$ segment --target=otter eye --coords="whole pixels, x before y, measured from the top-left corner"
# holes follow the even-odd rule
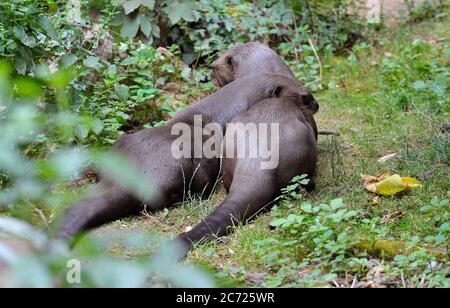
[[[312,104],[314,100],[312,96],[310,95],[308,95],[304,97],[304,104],[306,105],[310,105]]]

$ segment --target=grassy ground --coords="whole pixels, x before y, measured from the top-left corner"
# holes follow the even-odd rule
[[[316,191],[299,199],[287,197],[270,212],[259,216],[254,222],[245,226],[237,226],[231,235],[218,241],[198,247],[189,255],[189,262],[198,263],[210,269],[222,283],[236,285],[293,286],[438,286],[449,285],[448,257],[449,233],[447,226],[450,210],[445,201],[450,198],[450,135],[441,132],[441,126],[450,121],[447,89],[449,57],[448,35],[450,29],[448,21],[433,21],[382,31],[365,43],[355,46],[350,54],[343,56],[331,56],[323,59],[325,87],[316,94],[321,107],[317,120],[320,129],[340,131],[340,137],[319,137],[320,157]],[[226,195],[221,186],[210,200],[185,202],[182,206],[158,213],[119,221],[100,229],[95,233],[100,234],[120,229],[147,231],[173,236],[192,227],[208,214]],[[377,198],[365,191],[361,181],[361,174],[375,175],[383,171],[388,171],[421,178],[424,187],[398,196]],[[300,204],[307,202],[313,205],[328,204],[336,198],[342,198],[344,211],[356,211],[358,215],[343,219],[335,219],[334,212],[323,208],[311,214]],[[273,220],[300,217],[307,222],[268,228]],[[392,153],[399,153],[396,157],[383,163],[378,162],[379,158]],[[114,254],[130,256],[130,252],[114,248]],[[375,248],[377,240],[385,240],[386,247]],[[432,209],[422,209],[436,197]],[[370,248],[368,253],[361,246],[361,242]]]

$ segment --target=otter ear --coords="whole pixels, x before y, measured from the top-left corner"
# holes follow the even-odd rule
[[[236,62],[235,62],[233,57],[231,56],[226,56],[225,61],[225,63],[231,67],[232,69],[233,70],[234,70],[236,66]]]
[[[278,85],[274,87],[272,95],[275,98],[281,97],[280,96],[282,90],[282,86]]]

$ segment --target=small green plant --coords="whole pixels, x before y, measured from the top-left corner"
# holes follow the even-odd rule
[[[431,214],[434,222],[439,225],[449,221],[450,217],[450,211],[449,200],[447,199],[440,200],[436,197],[435,197],[431,200],[430,204],[428,204],[424,206],[420,209],[422,212]]]
[[[357,268],[358,272],[362,267],[364,270],[364,262],[360,259],[355,257],[349,258],[349,250],[353,247],[354,241],[346,231],[341,229],[341,225],[345,222],[348,227],[356,223],[357,211],[347,209],[344,204],[342,198],[332,200],[329,204],[324,204],[314,205],[307,202],[303,202],[296,208],[291,209],[294,213],[290,214],[286,217],[276,218],[271,221],[271,226],[283,231],[286,237],[284,246],[295,248],[299,255],[302,261],[302,266],[306,267],[310,264],[320,264],[320,268],[325,271],[329,272],[329,277],[322,277],[323,281],[329,281],[346,268]],[[271,214],[276,217],[280,215],[277,207]],[[312,283],[313,279],[311,275],[307,275],[307,279],[312,279],[308,283]],[[297,283],[306,283],[306,281],[301,280]],[[351,262],[351,266],[347,263]]]
[[[298,192],[301,187],[302,186],[307,185],[310,181],[307,177],[309,176],[305,175],[301,175],[293,178],[288,186],[282,189],[283,197],[284,198],[292,198],[297,199],[301,198],[302,195]]]

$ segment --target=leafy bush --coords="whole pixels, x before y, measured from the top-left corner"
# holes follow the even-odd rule
[[[93,137],[107,143],[111,143],[128,128],[135,126],[151,125],[162,120],[167,120],[169,115],[183,106],[164,92],[163,88],[167,83],[187,84],[190,80],[191,69],[179,61],[177,48],[173,47],[168,50],[163,48],[156,49],[150,45],[145,45],[141,43],[125,43],[113,44],[113,57],[110,61],[94,56],[87,57],[78,67],[81,72],[77,80],[73,84],[80,94],[77,104],[77,111],[96,119],[99,129]],[[80,138],[82,142],[90,141],[87,127]]]
[[[41,63],[44,61],[51,61],[53,57],[57,56],[64,51],[63,47],[64,25],[61,24],[61,19],[50,15],[57,15],[57,6],[32,0],[12,0],[0,2],[0,58],[10,58],[14,62],[14,66],[19,74],[24,75],[30,72],[35,68],[37,63]]]
[[[155,0],[126,0],[121,2],[121,14],[113,24],[121,24],[121,34],[125,37],[143,36],[149,43],[166,46],[177,42],[183,53],[183,60],[188,64],[192,64],[202,58],[209,62],[216,53],[228,49],[231,45],[239,42],[258,41],[269,43],[274,47],[283,42],[287,42],[296,44],[309,42],[304,38],[301,42],[292,42],[291,38],[297,29],[304,29],[307,25],[311,31],[311,38],[317,43],[319,50],[328,45],[337,51],[350,46],[361,36],[359,19],[355,15],[351,15],[347,9],[348,4],[344,1],[330,1],[325,4],[307,1],[244,1],[234,0],[226,2],[217,0],[184,1],[172,0],[167,1]]]

